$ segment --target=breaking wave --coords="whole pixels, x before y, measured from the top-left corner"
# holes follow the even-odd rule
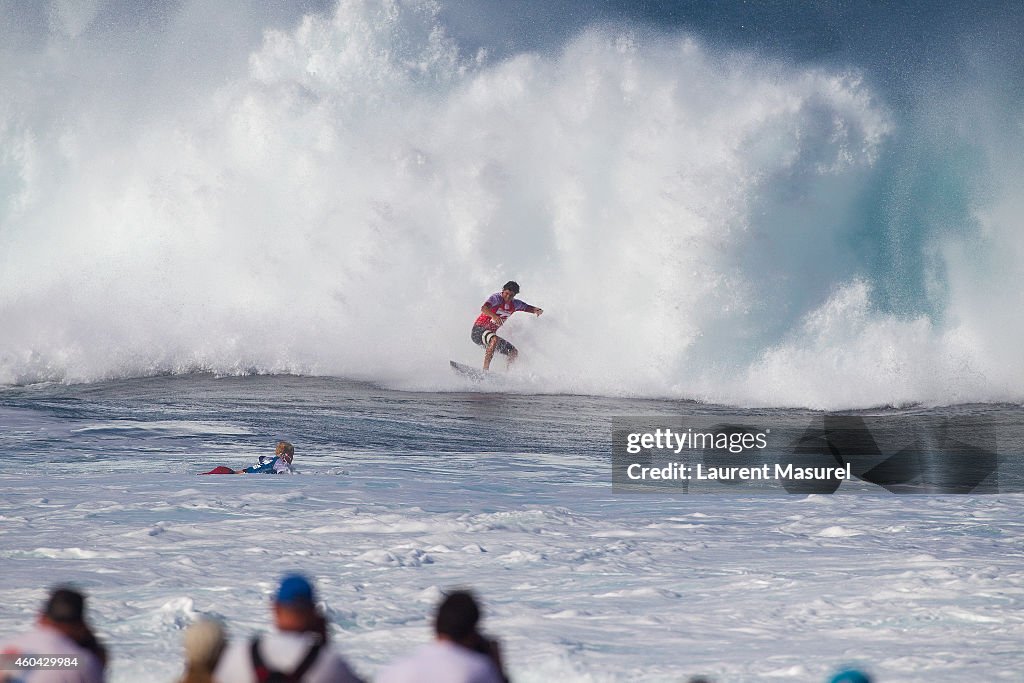
[[[1021,160],[1021,109],[1002,101],[995,115],[985,87],[918,100],[913,111],[895,111],[861,70],[792,62],[719,46],[693,33],[657,33],[626,24],[604,23],[567,37],[559,49],[491,57],[483,50],[468,54],[446,30],[438,3],[344,0],[332,11],[305,15],[298,24],[266,29],[255,48],[240,38],[246,26],[222,36],[175,16],[128,30],[104,23],[102,2],[50,11],[45,32],[4,48],[0,140],[0,383],[81,382],[172,372],[332,374],[420,389],[451,388],[447,358],[476,361],[468,329],[483,299],[511,277],[523,284],[522,299],[546,309],[541,319],[519,314],[505,330],[523,353],[511,390],[683,397],[738,404],[824,407],[1020,400],[1024,365],[1015,340],[1024,323],[1021,289]],[[186,36],[189,56],[167,52]]]

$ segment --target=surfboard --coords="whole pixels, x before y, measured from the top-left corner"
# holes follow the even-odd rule
[[[465,377],[478,381],[485,380],[488,376],[487,372],[481,369],[472,367],[452,360],[450,362],[451,368],[457,373]]]
[[[223,466],[219,466],[208,472],[200,473],[200,475],[223,474],[235,474],[235,471],[233,469]]]

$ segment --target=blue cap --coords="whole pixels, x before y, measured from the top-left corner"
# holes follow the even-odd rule
[[[830,679],[830,683],[871,683],[871,679],[864,673],[855,669],[849,669],[838,672],[838,673]]]
[[[285,605],[290,604],[296,604],[313,605],[315,601],[313,588],[309,581],[301,575],[297,574],[291,574],[284,577],[281,582],[275,600],[277,604]]]

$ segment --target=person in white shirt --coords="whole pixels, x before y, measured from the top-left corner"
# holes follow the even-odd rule
[[[376,683],[507,683],[508,678],[503,674],[498,643],[481,635],[477,629],[480,616],[479,607],[471,592],[457,591],[448,595],[438,608],[434,623],[436,637],[434,641],[417,649],[412,655],[385,668],[376,679]]]
[[[304,683],[362,683],[339,654],[327,646],[326,622],[317,609],[312,586],[305,577],[294,573],[283,578],[273,603],[273,612],[277,632],[260,636],[251,640],[232,643],[221,658],[214,672],[214,680],[218,683],[263,683],[282,674]]]
[[[85,618],[85,596],[71,587],[62,586],[52,590],[38,618],[35,629],[0,645],[0,656],[3,660],[2,680],[6,683],[103,683],[107,651],[92,632]],[[23,668],[18,665],[19,661],[29,665]],[[41,668],[39,664],[46,664],[48,668]]]

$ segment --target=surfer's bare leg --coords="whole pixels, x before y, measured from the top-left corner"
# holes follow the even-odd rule
[[[488,370],[499,340],[498,336],[493,336],[485,348],[485,354],[483,362],[483,369]]]

